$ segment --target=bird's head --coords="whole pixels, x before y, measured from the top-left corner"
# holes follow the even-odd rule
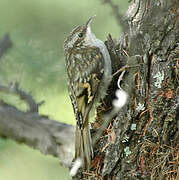
[[[79,26],[72,30],[72,31],[67,38],[64,43],[65,52],[66,51],[67,51],[72,48],[76,48],[86,46],[90,46],[91,43],[92,45],[92,40],[93,42],[96,38],[95,36],[91,31],[90,24],[93,20],[95,17],[96,16],[92,16],[86,23],[80,26]]]

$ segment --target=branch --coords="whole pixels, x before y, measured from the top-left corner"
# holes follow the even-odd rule
[[[75,128],[71,125],[69,125],[52,120],[47,117],[38,115],[37,109],[33,111],[27,112],[23,112],[19,110],[13,106],[9,105],[2,101],[0,101],[0,137],[4,138],[8,138],[13,140],[19,143],[23,143],[31,147],[40,151],[45,154],[49,154],[59,158],[61,162],[64,166],[70,167],[72,160],[74,157],[74,136]],[[17,82],[15,86],[9,87],[0,85],[0,90],[9,93],[13,93],[19,95],[23,99],[27,101],[32,109],[38,106],[30,95],[19,89]]]
[[[4,55],[7,50],[12,47],[12,43],[10,39],[9,34],[5,34],[3,38],[0,42],[0,58]]]
[[[29,112],[34,112],[38,113],[38,110],[39,106],[43,104],[45,102],[43,101],[39,103],[36,103],[32,96],[28,94],[19,88],[19,85],[16,81],[16,83],[9,86],[0,85],[0,91],[2,91],[6,93],[12,93],[17,95],[28,104],[30,109]]]

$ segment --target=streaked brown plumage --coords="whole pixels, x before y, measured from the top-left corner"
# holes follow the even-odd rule
[[[75,147],[75,158],[82,158],[83,162],[83,166],[85,170],[90,170],[91,160],[93,156],[93,149],[92,145],[90,132],[89,127],[89,114],[92,107],[95,102],[105,94],[106,89],[109,85],[111,74],[111,62],[109,54],[103,42],[97,39],[90,29],[90,23],[94,17],[91,17],[87,23],[74,29],[65,41],[64,45],[66,60],[66,65],[68,77],[68,87],[71,100],[73,106],[74,112],[77,122],[76,130]]]

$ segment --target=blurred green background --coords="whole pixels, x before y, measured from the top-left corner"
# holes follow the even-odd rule
[[[112,10],[107,4],[103,4],[101,0],[15,0],[0,0],[0,38],[8,32],[13,42],[13,46],[0,60],[0,84],[6,85],[12,82],[19,82],[21,88],[32,95],[37,102],[45,100],[45,104],[40,107],[40,114],[47,115],[52,119],[62,121],[68,123],[75,124],[70,101],[67,90],[65,63],[63,52],[63,43],[66,37],[75,26],[82,24],[88,20],[92,15],[98,15],[92,25],[92,30],[98,38],[104,41],[108,33],[111,33],[114,38],[119,38],[120,34],[120,29],[113,15]],[[46,180],[50,179],[57,180],[69,180],[68,170],[60,166],[58,159],[50,156],[44,156],[39,152],[29,148],[24,145],[18,145],[13,141],[0,139],[0,180]],[[14,105],[22,110],[27,110],[26,105],[17,96],[4,94],[0,91],[0,98],[9,103]],[[119,5],[123,14],[127,8],[127,1],[115,0]]]

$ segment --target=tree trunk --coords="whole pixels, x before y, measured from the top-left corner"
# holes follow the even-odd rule
[[[128,179],[154,179],[158,180],[171,179],[175,179],[179,178],[178,170],[179,156],[179,133],[178,129],[179,125],[179,78],[178,74],[179,66],[179,3],[175,0],[165,1],[167,0],[133,0],[130,5],[125,18],[126,26],[123,27],[125,31],[121,36],[119,44],[108,37],[107,45],[113,61],[113,71],[115,72],[117,67],[121,67],[126,64],[130,65],[123,77],[122,85],[122,89],[128,93],[128,102],[118,113],[116,117],[112,119],[109,127],[104,132],[103,136],[95,147],[95,158],[93,164],[93,171],[84,178],[99,179],[123,180]],[[114,78],[110,89],[109,96],[106,98],[105,105],[102,109],[110,109],[111,99],[114,95],[117,88],[116,78]],[[99,124],[99,117],[96,123]]]

